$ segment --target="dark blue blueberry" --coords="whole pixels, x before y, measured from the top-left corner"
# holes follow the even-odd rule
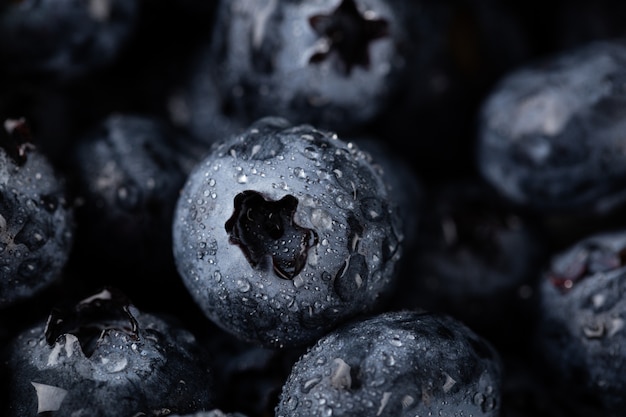
[[[102,284],[113,284],[125,290],[135,299],[137,295],[145,292],[145,285],[156,285],[152,293],[161,290],[169,291],[171,286],[162,286],[178,281],[171,249],[171,225],[175,203],[186,178],[187,172],[199,156],[195,157],[181,153],[179,146],[183,141],[183,136],[164,122],[154,117],[126,114],[111,114],[79,139],[72,151],[71,169],[75,195],[83,201],[77,209],[77,236],[76,253],[73,258],[81,269],[90,276],[92,281]]]
[[[534,341],[537,354],[543,367],[545,377],[556,394],[555,398],[578,415],[596,415],[616,417],[622,415],[626,402],[626,325],[626,232],[620,231],[596,233],[553,255],[543,274],[539,289],[540,295],[539,327]]]
[[[325,335],[296,362],[283,388],[275,415],[279,417],[350,416],[408,416],[425,415],[459,416],[463,415],[500,416],[502,372],[499,355],[489,343],[460,322],[450,317],[426,312],[408,310],[388,312],[355,320]]]
[[[529,313],[535,309],[533,291],[540,268],[548,253],[538,222],[518,211],[482,182],[475,179],[468,179],[448,182],[426,189],[415,250],[408,256],[410,265],[403,274],[393,302],[395,307],[413,308],[417,307],[449,314],[469,325],[482,335],[497,338],[501,343],[526,339],[531,321]]]
[[[626,75],[626,44],[620,40],[591,43],[550,56],[512,72],[497,84],[485,101],[481,110],[477,152],[478,166],[483,176],[511,201],[532,209],[562,213],[603,214],[625,203],[626,167],[623,151],[626,124],[621,116],[626,108],[626,91],[623,86]]]
[[[212,40],[212,73],[218,84],[224,114],[242,121],[246,125],[263,116],[282,116],[296,123],[309,123],[343,133],[365,125],[385,111],[391,101],[402,92],[403,82],[409,75],[417,46],[413,34],[419,8],[411,2],[398,1],[326,0],[311,2],[296,0],[283,1],[271,0],[261,1],[238,0],[222,3],[217,11]]]
[[[398,202],[399,217],[403,219],[404,229],[403,233],[406,251],[412,250],[416,242],[419,227],[421,223],[421,212],[426,202],[424,184],[415,167],[410,164],[409,157],[389,143],[376,136],[361,136],[348,139],[364,152],[364,156],[370,159],[372,164],[383,176],[394,201]]]
[[[283,118],[265,118],[252,125],[245,133],[220,142],[191,173],[179,198],[174,218],[174,255],[178,270],[190,292],[211,320],[244,340],[274,347],[291,347],[310,343],[342,321],[375,308],[386,298],[395,282],[397,261],[401,258],[403,247],[403,225],[396,202],[379,170],[374,167],[368,154],[345,142],[332,133],[316,129],[309,125],[291,125]]]
[[[43,414],[53,416],[85,415],[111,417],[140,415],[155,416],[212,409],[213,403],[213,375],[207,364],[206,354],[198,344],[194,336],[175,321],[138,311],[122,293],[112,288],[106,288],[78,302],[73,308],[56,307],[46,320],[22,332],[11,341],[3,352],[3,375],[11,381],[6,402],[2,407],[7,416],[20,416]]]
[[[66,198],[65,178],[56,172],[46,157],[35,147],[30,134],[29,128],[24,120],[7,119],[0,131],[0,308],[10,306],[39,294],[54,283],[60,281],[72,248],[74,236],[74,213]]]
[[[139,9],[139,2],[135,0],[110,0],[70,1],[54,0],[48,1],[25,0],[21,1],[3,1],[0,5],[0,59],[2,70],[18,76],[31,75],[51,75],[60,79],[71,79],[112,64],[125,44],[133,33]]]
[[[190,64],[180,82],[175,86],[168,99],[168,114],[174,125],[184,129],[201,143],[212,144],[234,134],[241,133],[248,126],[245,122],[231,116],[228,110],[224,109],[218,86],[220,81],[211,75],[215,65],[213,56],[210,50],[210,44],[205,43],[193,56]]]

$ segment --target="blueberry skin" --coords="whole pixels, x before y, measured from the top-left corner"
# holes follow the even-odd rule
[[[37,149],[31,140],[28,126],[24,120],[6,120],[4,128],[0,133],[0,308],[4,308],[26,300],[42,292],[60,279],[70,255],[74,238],[74,211],[67,199],[65,178],[58,173],[43,154]]]
[[[419,8],[408,2],[399,1],[325,0],[307,1],[297,0],[279,1],[271,0],[263,1],[237,0],[222,3],[217,12],[212,38],[213,78],[217,80],[224,113],[242,121],[246,125],[261,117],[278,115],[296,123],[306,123],[343,133],[363,126],[384,112],[394,98],[399,95],[412,67],[416,48],[413,31]]]
[[[546,371],[545,376],[548,381],[556,381],[556,392],[562,396],[561,400],[575,410],[587,410],[581,415],[590,415],[593,411],[603,416],[622,416],[626,401],[626,358],[624,325],[626,318],[626,274],[624,259],[626,251],[626,231],[616,230],[592,235],[555,254],[546,268],[539,286],[540,300],[539,322],[534,341],[537,353]]]
[[[393,303],[394,307],[419,308],[447,313],[462,321],[484,336],[488,336],[492,342],[526,339],[527,332],[521,330],[531,325],[530,313],[535,311],[535,300],[532,291],[548,251],[544,236],[536,220],[513,207],[483,182],[476,178],[464,178],[460,180],[444,182],[426,189],[416,248],[410,258],[410,265],[399,283]]]
[[[53,0],[26,0],[17,2],[5,2],[0,9],[0,60],[3,64],[3,69],[14,75],[51,75],[60,79],[73,79],[113,63],[122,48],[132,35],[139,12],[139,2],[135,0],[110,1],[102,2],[73,0],[69,1]]]
[[[191,294],[209,318],[224,329],[247,341],[278,348],[302,346],[310,343],[343,320],[379,307],[395,283],[395,267],[402,254],[402,223],[382,176],[372,165],[368,155],[329,132],[317,130],[309,125],[291,125],[282,118],[265,118],[254,124],[243,134],[229,139],[217,146],[189,176],[178,200],[173,223],[173,251],[178,270]]]
[[[407,416],[426,415],[458,416],[463,415],[498,416],[500,408],[501,365],[498,354],[489,343],[460,322],[448,316],[420,311],[405,310],[388,312],[354,321],[324,336],[297,361],[285,384],[275,413],[276,417],[321,416]]]
[[[477,162],[482,175],[507,198],[516,203],[537,210],[557,212],[580,212],[588,214],[603,214],[624,203],[626,175],[623,152],[623,141],[626,124],[621,116],[626,105],[626,95],[622,86],[626,71],[626,46],[622,40],[592,42],[548,57],[510,73],[495,86],[480,109],[480,126],[477,141]]]
[[[71,153],[71,169],[74,192],[84,202],[77,210],[77,251],[74,257],[82,265],[98,265],[97,271],[89,271],[94,281],[100,276],[108,284],[129,288],[133,285],[142,291],[145,284],[168,283],[163,277],[174,278],[176,274],[171,248],[172,243],[171,226],[175,204],[193,160],[187,161],[179,146],[182,141],[182,135],[161,119],[137,114],[125,113],[114,113],[104,118],[78,139]]]
[[[3,407],[7,416],[28,416],[46,412],[51,416],[90,415],[102,416],[141,415],[153,416],[212,409],[213,404],[212,373],[194,336],[175,322],[163,317],[139,311],[118,290],[107,288],[82,300],[71,310],[54,310],[46,320],[18,334],[3,350],[2,375],[11,382],[7,399]]]
[[[246,415],[238,412],[228,413],[224,412],[219,409],[216,409],[208,411],[203,411],[192,414],[178,415],[171,415],[171,417],[246,417]]]

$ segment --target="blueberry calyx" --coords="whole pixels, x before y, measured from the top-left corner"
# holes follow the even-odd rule
[[[282,279],[292,279],[299,274],[306,264],[308,250],[318,243],[318,234],[313,230],[297,225],[294,220],[294,216],[298,202],[297,198],[291,195],[287,195],[276,201],[268,200],[256,191],[247,190],[236,195],[234,199],[234,212],[224,225],[229,236],[229,242],[240,247],[251,266],[256,269],[269,267],[270,260],[274,271]]]
[[[389,25],[386,20],[379,18],[369,11],[363,12],[359,11],[354,0],[342,0],[339,6],[332,12],[326,15],[320,14],[309,17],[309,25],[322,39],[309,60],[310,63],[319,63],[325,60],[334,53],[339,56],[340,69],[347,77],[355,66],[369,67],[370,62],[368,49],[371,42],[389,35]]]
[[[572,256],[567,258],[564,262],[557,265],[553,265],[548,274],[549,281],[557,288],[564,293],[571,289],[576,284],[585,278],[593,275],[597,273],[603,273],[620,268],[626,265],[626,247],[616,251],[609,248],[603,247],[594,244],[590,244],[585,248],[578,251]]]
[[[13,160],[18,166],[22,166],[26,161],[28,152],[34,149],[30,129],[24,118],[18,119],[6,119],[4,122],[4,130],[6,134],[0,134],[0,146]]]
[[[59,309],[53,309],[48,319],[44,333],[48,344],[53,345],[61,335],[71,334],[77,337],[84,354],[89,357],[93,354],[105,334],[112,330],[125,332],[134,340],[138,340],[138,322],[130,310],[132,304],[127,297],[115,289],[107,288],[96,294],[81,301],[70,311],[66,311]]]

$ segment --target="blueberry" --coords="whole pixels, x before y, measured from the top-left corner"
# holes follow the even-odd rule
[[[537,276],[548,252],[544,237],[537,220],[516,209],[483,182],[475,178],[445,182],[426,189],[417,240],[416,248],[410,257],[410,265],[399,283],[393,305],[408,308],[416,307],[447,313],[459,319],[493,341],[506,342],[524,340],[528,335],[531,313],[535,310],[533,291]]]
[[[139,2],[134,0],[110,1],[47,1],[26,0],[16,2],[4,1],[0,11],[0,60],[3,64],[3,70],[17,76],[32,75],[51,75],[60,79],[73,79],[112,64],[133,33],[139,9]]]
[[[626,404],[626,379],[623,374],[626,367],[625,334],[626,304],[624,295],[626,290],[626,233],[622,229],[617,231],[596,233],[553,255],[543,274],[539,289],[541,298],[539,326],[534,341],[546,378],[552,385],[563,403],[573,410],[585,410],[582,415],[620,416]]]
[[[73,257],[80,265],[91,269],[98,264],[97,270],[88,272],[94,282],[99,281],[103,284],[113,284],[129,292],[145,292],[145,284],[170,284],[178,280],[171,249],[171,224],[175,204],[193,160],[184,161],[178,147],[182,135],[158,118],[131,114],[114,113],[105,118],[79,139],[72,150],[71,169],[75,194],[84,202],[76,211],[78,224],[76,252]]]
[[[74,236],[74,211],[66,199],[65,179],[52,166],[46,157],[34,145],[27,123],[23,119],[9,119],[4,121],[4,126],[0,131],[0,309],[31,298],[61,279],[72,248]]]
[[[5,410],[7,416],[21,416],[48,413],[52,416],[87,415],[107,416],[134,415],[157,416],[176,412],[181,413],[210,409],[212,405],[212,375],[203,352],[193,335],[174,321],[137,310],[124,294],[113,288],[106,288],[78,302],[71,308],[56,307],[46,320],[22,332],[9,343],[3,354],[3,370],[11,382]]]
[[[411,3],[399,1],[326,0],[313,2],[297,0],[283,1],[269,0],[261,2],[246,0],[222,2],[217,12],[212,39],[212,73],[218,84],[224,114],[240,120],[246,125],[263,116],[282,116],[295,123],[309,123],[339,132],[345,132],[363,126],[386,110],[392,100],[401,93],[403,82],[409,75],[416,47],[412,29],[420,9]]]
[[[593,42],[550,56],[512,72],[497,84],[485,101],[481,110],[477,150],[478,165],[482,175],[512,202],[537,210],[564,213],[604,214],[617,207],[624,205],[626,177],[623,153],[623,132],[626,127],[621,116],[626,102],[623,86],[626,47],[621,40]]]
[[[174,255],[178,270],[190,292],[209,318],[228,331],[247,341],[273,347],[293,347],[310,343],[341,321],[378,307],[390,292],[395,282],[396,263],[401,258],[403,248],[402,221],[383,177],[363,152],[329,132],[316,129],[309,125],[292,125],[283,118],[265,118],[252,125],[244,133],[221,142],[189,176],[178,200],[173,225]]]
[[[402,151],[376,136],[361,135],[363,136],[350,137],[349,141],[352,142],[365,152],[365,157],[370,159],[372,163],[385,179],[393,200],[398,203],[399,216],[403,219],[404,229],[403,233],[406,251],[411,251],[416,243],[419,227],[422,221],[421,212],[427,203],[425,197],[425,187],[422,179]]]
[[[460,322],[450,317],[427,312],[406,310],[387,312],[353,321],[325,335],[298,360],[285,384],[275,413],[276,417],[321,416],[398,416],[435,415],[457,416],[464,415],[498,416],[500,408],[501,368],[499,355],[489,343]]]

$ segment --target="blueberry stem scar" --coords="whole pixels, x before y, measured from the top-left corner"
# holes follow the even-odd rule
[[[94,352],[104,333],[109,330],[117,330],[125,332],[133,339],[138,339],[138,323],[130,310],[131,302],[120,292],[113,289],[105,289],[97,296],[92,297],[79,303],[70,311],[65,311],[57,308],[51,312],[45,330],[45,338],[49,345],[53,345],[59,336],[70,333],[77,337],[84,353],[88,358]]]
[[[333,53],[340,57],[341,70],[347,77],[355,66],[370,67],[369,46],[372,41],[389,35],[389,25],[387,21],[376,17],[367,12],[361,13],[353,0],[342,0],[339,6],[332,13],[314,15],[309,18],[309,25],[323,41],[309,59],[309,63],[319,63],[327,59]]]
[[[291,195],[287,195],[276,201],[268,200],[256,191],[247,190],[236,195],[234,199],[234,211],[232,216],[226,221],[225,228],[229,236],[229,242],[240,247],[251,266],[256,269],[268,268],[270,262],[275,274],[284,279],[292,279],[299,274],[306,264],[308,250],[318,243],[318,235],[314,230],[299,226],[293,221],[298,202],[297,198]]]

